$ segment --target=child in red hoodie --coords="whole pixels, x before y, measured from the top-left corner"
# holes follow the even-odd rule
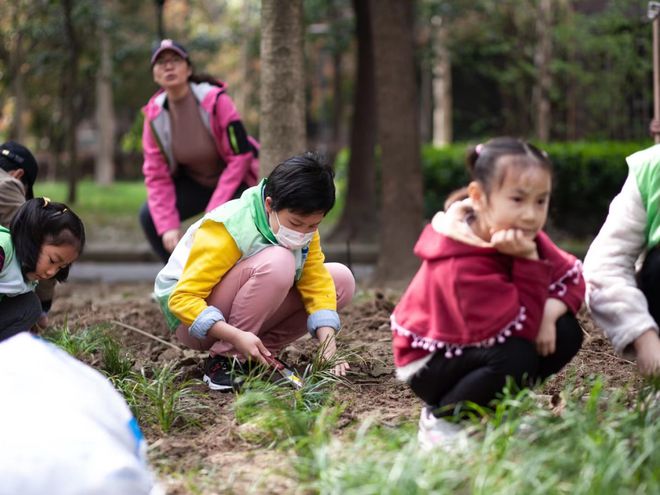
[[[422,265],[391,316],[396,372],[427,405],[422,410],[418,437],[423,448],[455,441],[460,428],[442,418],[452,415],[462,403],[471,402],[485,407],[502,391],[508,376],[520,386],[556,373],[574,357],[582,344],[582,331],[574,315],[582,305],[585,288],[580,261],[558,248],[541,229],[546,222],[552,182],[551,163],[546,154],[530,144],[513,138],[500,137],[478,146],[467,157],[472,180],[467,189],[470,198],[453,204],[446,213],[438,213],[423,232],[415,248],[415,254],[423,260]]]

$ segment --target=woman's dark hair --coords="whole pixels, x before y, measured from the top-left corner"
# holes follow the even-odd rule
[[[10,230],[17,257],[20,262],[23,275],[35,271],[40,252],[44,243],[57,246],[68,245],[75,247],[80,255],[83,251],[85,240],[85,233],[84,226],[79,217],[64,204],[50,201],[44,198],[35,198],[27,201],[21,206],[14,216],[10,224]],[[69,272],[69,265],[58,271],[54,278],[61,283],[67,280]]]
[[[204,83],[208,83],[215,86],[222,87],[222,83],[212,76],[208,74],[202,73],[198,74],[194,72],[188,77],[188,82],[196,83],[197,84]],[[190,63],[188,64],[192,67]]]
[[[307,152],[302,155],[291,157],[276,166],[267,179],[264,190],[264,196],[272,198],[272,209],[276,211],[288,209],[301,214],[309,214],[321,211],[325,214],[334,207],[335,199],[334,172],[323,156],[314,152]]]
[[[192,62],[189,58],[185,60],[189,68],[191,68],[192,72],[187,81],[198,84],[202,83],[206,83],[210,84],[214,86],[222,87],[222,83],[216,78],[206,73],[196,73]]]
[[[510,137],[496,137],[483,144],[480,144],[469,150],[466,162],[468,170],[472,179],[482,184],[486,192],[490,192],[494,181],[497,177],[499,187],[504,182],[505,174],[501,172],[500,157],[510,157],[506,164],[520,167],[539,166],[552,174],[552,164],[547,154],[531,144],[523,140]]]

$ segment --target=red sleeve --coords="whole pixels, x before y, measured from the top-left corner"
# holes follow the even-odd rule
[[[498,257],[478,258],[465,257],[457,259],[456,297],[466,325],[473,341],[482,340],[493,333],[493,329],[503,329],[514,326],[518,332],[516,335],[531,340],[535,338],[539,328],[547,295],[547,288],[550,281],[551,266],[548,262],[518,258]]]

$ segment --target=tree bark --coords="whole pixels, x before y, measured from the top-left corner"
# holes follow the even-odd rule
[[[78,174],[76,137],[77,123],[77,116],[75,99],[77,92],[77,79],[79,56],[79,47],[74,26],[72,0],[62,0],[65,35],[68,59],[68,64],[64,71],[63,78],[63,94],[64,100],[63,111],[66,130],[65,145],[68,164],[68,189],[67,202],[71,204],[76,202],[77,196],[77,186]]]
[[[246,1],[241,8],[241,31],[240,54],[239,69],[241,77],[241,84],[233,88],[234,102],[240,114],[244,117],[248,106],[248,97],[252,92],[250,68],[250,54],[249,49],[252,38],[250,26],[251,14],[251,3]]]
[[[432,18],[433,33],[432,37],[434,62],[433,69],[433,145],[438,146],[444,146],[450,144],[453,139],[452,114],[452,85],[450,52],[447,47],[447,30],[446,21],[438,16]]]
[[[419,86],[419,106],[420,128],[420,138],[422,143],[432,143],[433,137],[433,114],[434,110],[433,99],[433,65],[431,33],[431,19],[419,19],[415,27],[415,48],[418,53],[418,71],[417,78]]]
[[[165,33],[163,16],[163,12],[165,0],[155,0],[156,18],[156,27],[157,35],[159,40],[165,39]]]
[[[376,172],[374,152],[376,141],[376,109],[374,75],[373,41],[371,32],[369,0],[352,0],[356,18],[357,54],[357,78],[353,104],[353,110],[350,140],[350,156],[348,164],[348,188],[343,213],[330,238],[335,241],[375,242],[378,234],[378,222],[376,192]]]
[[[566,129],[563,139],[569,141],[573,141],[578,139],[579,87],[573,69],[566,74],[565,81],[565,105],[566,109],[565,122],[564,126]],[[559,3],[559,11],[565,25],[569,28],[568,31],[574,33],[576,28],[575,23],[576,23],[575,14],[570,0],[561,0]],[[578,66],[577,43],[575,36],[572,36],[567,43],[567,48],[566,61],[569,68]]]
[[[112,52],[106,24],[105,11],[110,2],[100,2],[99,7],[99,20],[100,67],[97,73],[96,92],[96,113],[98,133],[98,147],[95,166],[95,181],[102,185],[111,185],[114,179],[114,169],[115,117],[113,103],[112,76]]]
[[[261,110],[260,139],[261,143],[260,158],[261,176],[267,176],[277,164],[290,156],[304,152],[306,148],[304,68],[303,45],[303,27],[304,21],[302,0],[262,0],[261,25]]]
[[[25,88],[25,84],[22,65],[23,65],[25,52],[24,47],[24,29],[20,28],[24,16],[21,11],[21,5],[16,2],[11,2],[10,11],[9,17],[16,28],[15,34],[9,37],[9,49],[2,53],[6,63],[8,79],[13,97],[13,114],[9,131],[9,139],[23,143],[25,142],[26,134],[23,118],[23,114],[26,106]]]
[[[422,205],[423,201],[420,156],[419,121],[417,111],[417,90],[414,76],[413,23],[414,2],[395,0],[370,0],[374,49],[378,136],[382,157],[382,224],[380,240],[380,251],[375,278],[376,283],[400,282],[409,279],[418,263],[412,252],[422,226]]]
[[[536,136],[540,141],[547,142],[550,138],[551,116],[550,93],[552,83],[550,69],[550,65],[552,54],[552,20],[553,0],[540,0],[538,8],[537,23],[536,21],[537,43],[534,58],[537,74],[537,81],[534,91],[534,96],[536,111]]]

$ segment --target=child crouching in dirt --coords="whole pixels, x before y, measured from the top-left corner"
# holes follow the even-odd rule
[[[59,282],[67,281],[70,265],[81,255],[85,242],[85,233],[83,224],[79,217],[64,204],[51,202],[46,198],[35,198],[27,201],[18,209],[11,222],[9,230],[0,226],[0,342],[20,332],[30,330],[42,315],[42,306],[34,291],[39,282],[53,278]]]
[[[509,376],[519,387],[557,372],[571,360],[582,346],[582,331],[574,315],[582,305],[585,288],[579,261],[556,246],[541,229],[546,222],[552,182],[551,163],[546,154],[524,141],[501,136],[476,147],[467,158],[472,180],[468,187],[469,199],[454,203],[446,213],[439,213],[424,230],[415,248],[415,254],[423,260],[422,265],[391,316],[394,356],[397,373],[426,404],[421,413],[418,437],[423,448],[441,445],[448,446],[460,439],[460,427],[443,419],[454,414],[467,401],[486,407],[503,389]]]
[[[168,263],[156,278],[155,291],[169,326],[183,343],[196,350],[209,350],[210,356],[205,365],[204,380],[212,390],[229,391],[236,387],[234,368],[242,366],[232,357],[246,358],[267,364],[266,357],[276,354],[285,346],[309,332],[320,341],[326,360],[336,353],[335,336],[341,326],[337,310],[350,302],[355,288],[355,281],[350,271],[339,263],[325,263],[317,227],[335,202],[334,174],[331,168],[312,152],[283,161],[259,184],[246,190],[240,198],[221,205],[190,227],[173,252]],[[339,362],[334,369],[335,374],[345,375],[349,363]]]
[[[594,320],[611,341],[617,352],[636,360],[641,375],[660,376],[660,339],[658,335],[660,324],[660,146],[655,145],[625,158],[629,168],[628,176],[619,194],[612,200],[607,218],[585,257],[585,277],[587,281],[587,302]],[[660,131],[660,121],[653,120],[651,130],[655,133]]]

